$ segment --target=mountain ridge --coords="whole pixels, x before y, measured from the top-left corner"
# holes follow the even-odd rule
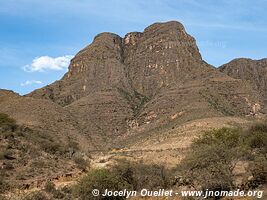
[[[73,114],[79,125],[91,137],[106,138],[95,143],[110,143],[121,138],[126,138],[130,135],[141,134],[149,130],[153,130],[170,123],[177,124],[196,118],[230,115],[244,115],[257,114],[260,109],[252,109],[257,105],[262,105],[258,92],[253,90],[252,86],[244,80],[237,80],[206,63],[202,58],[194,38],[187,34],[182,24],[174,21],[162,23],[155,23],[145,28],[143,32],[131,32],[122,37],[116,34],[104,32],[97,35],[91,44],[80,51],[71,61],[68,71],[61,80],[27,95],[34,98],[48,99],[60,105]],[[171,120],[172,116],[178,116]]]
[[[140,156],[161,162],[163,158],[173,164],[184,156],[194,138],[200,135],[203,130],[238,124],[247,124],[252,119],[263,118],[266,114],[266,104],[264,94],[267,88],[266,84],[265,59],[255,62],[248,59],[241,59],[235,60],[218,68],[213,67],[203,60],[194,38],[188,34],[182,24],[173,21],[164,23],[156,23],[146,28],[141,32],[131,32],[122,37],[112,33],[102,33],[97,35],[92,43],[77,53],[71,61],[68,71],[61,79],[49,85],[23,96],[8,90],[0,90],[0,113],[5,113],[16,120],[23,133],[26,137],[21,140],[21,132],[14,132],[11,138],[0,138],[6,143],[5,148],[12,144],[14,149],[19,148],[16,152],[21,152],[26,144],[41,157],[32,156],[29,152],[25,152],[25,160],[23,164],[16,160],[9,162],[14,164],[16,173],[7,172],[16,181],[15,173],[30,176],[27,181],[33,182],[37,179],[46,180],[44,176],[51,178],[59,178],[51,175],[51,171],[64,175],[65,171],[58,168],[58,163],[68,163],[69,170],[76,173],[75,156],[87,160],[95,153],[99,153],[101,160],[106,152],[111,152],[110,157],[117,153],[125,154],[138,160]],[[36,162],[44,174],[31,174],[26,171],[32,168]],[[243,74],[236,73],[236,69],[243,69]],[[14,137],[19,145],[13,145]],[[51,168],[46,169],[42,162]],[[7,163],[0,163],[3,168]],[[23,180],[17,181],[25,185]],[[97,165],[102,165],[100,160]]]
[[[77,53],[70,63],[68,72],[59,80],[49,85],[34,91],[24,97],[18,98],[15,107],[19,109],[25,105],[25,98],[33,104],[42,104],[49,109],[44,108],[42,112],[46,112],[53,116],[62,115],[67,117],[62,122],[67,124],[71,122],[76,127],[78,135],[83,135],[88,144],[94,144],[95,148],[109,148],[137,135],[141,135],[165,127],[167,130],[187,121],[209,117],[261,115],[265,104],[260,91],[254,89],[253,85],[245,79],[237,79],[221,69],[217,69],[206,63],[202,58],[194,38],[188,34],[181,23],[174,21],[160,23],[155,23],[145,28],[143,32],[131,32],[122,37],[116,34],[106,32],[96,35],[92,43]],[[0,107],[0,111],[10,114],[20,122],[24,122],[21,116],[15,115],[11,107],[5,106],[15,101],[4,101]],[[27,113],[26,117],[33,116],[32,122],[44,115],[29,109],[21,109]],[[37,124],[55,124],[48,121],[44,123],[38,122]],[[58,133],[63,135],[64,128]],[[52,110],[59,112],[54,114]]]

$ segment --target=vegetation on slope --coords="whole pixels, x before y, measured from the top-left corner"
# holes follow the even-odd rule
[[[71,172],[71,170],[81,170],[85,171],[89,164],[81,155],[77,146],[73,141],[65,142],[59,141],[57,137],[50,134],[43,134],[39,132],[22,125],[17,125],[16,121],[5,114],[0,113],[0,194],[8,191],[12,191],[15,189],[28,189],[37,184],[42,185],[47,179],[51,179],[59,177]],[[62,168],[63,164],[65,168]]]
[[[91,169],[88,174],[79,180],[75,186],[67,186],[57,190],[52,182],[47,182],[44,188],[38,192],[32,193],[23,198],[24,200],[49,199],[78,199],[83,200],[88,199],[107,199],[107,197],[100,196],[96,198],[92,196],[92,189],[99,189],[102,194],[105,189],[116,190],[121,190],[125,189],[139,191],[144,188],[152,190],[163,189],[179,189],[181,187],[189,189],[193,189],[215,191],[240,189],[245,190],[256,189],[266,185],[267,169],[267,123],[258,123],[247,129],[228,128],[216,129],[206,132],[194,141],[190,152],[179,165],[174,169],[170,169],[165,166],[140,162],[135,162],[124,160],[117,160],[116,164],[108,167],[107,169]],[[1,123],[5,124],[5,129],[2,129],[1,136],[3,138],[9,130],[16,138],[19,131],[19,126],[14,126],[16,123],[6,115],[2,115]],[[10,180],[7,184],[5,174],[1,174],[0,181],[0,192],[3,193],[10,188]],[[1,159],[10,158],[12,162],[14,152],[8,148],[7,152],[1,149]],[[78,155],[75,159],[80,169],[87,165]],[[241,164],[246,171],[242,173],[237,173],[237,166]],[[125,197],[115,197],[111,199],[125,199]],[[54,151],[48,151],[53,155]],[[33,141],[37,138],[32,137]],[[14,163],[9,161],[12,165]]]
[[[238,188],[245,189],[254,189],[267,183],[266,179],[267,175],[267,124],[255,124],[247,130],[225,128],[209,131],[204,134],[196,140],[192,146],[191,152],[182,162],[178,168],[178,170],[183,177],[188,181],[187,184],[195,188],[220,191],[231,190]],[[237,184],[236,167],[239,162],[242,166],[246,166],[246,173],[242,174],[241,181]]]

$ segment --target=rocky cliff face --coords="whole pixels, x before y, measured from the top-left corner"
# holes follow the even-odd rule
[[[10,170],[5,176],[26,188],[49,180],[57,180],[63,176],[77,173],[77,164],[75,158],[88,159],[88,155],[95,151],[102,151],[115,148],[125,147],[125,152],[132,149],[131,157],[140,159],[138,150],[148,150],[147,154],[154,160],[157,155],[160,162],[166,159],[166,154],[170,154],[171,159],[176,159],[184,153],[184,148],[188,148],[192,140],[197,136],[199,132],[207,128],[224,126],[233,122],[244,123],[246,116],[257,116],[263,113],[267,87],[266,60],[256,61],[245,59],[235,60],[217,69],[202,60],[194,38],[187,34],[182,24],[173,21],[164,23],[156,23],[148,27],[142,32],[130,32],[123,37],[110,33],[102,33],[96,36],[93,42],[78,53],[72,60],[68,71],[61,80],[31,93],[25,96],[21,96],[11,91],[0,90],[0,114],[5,113],[16,120],[19,128],[12,133],[1,134],[0,141],[0,149],[12,149],[14,160],[7,161],[14,169]],[[4,169],[8,165],[4,162],[0,162],[0,168]]]
[[[179,22],[170,22],[166,23],[157,23],[150,26],[142,33],[135,32],[127,34],[124,38],[111,33],[102,33],[96,36],[92,44],[80,51],[71,62],[68,73],[59,81],[49,86],[34,92],[29,96],[48,98],[61,105],[66,106],[83,97],[96,92],[113,89],[121,89],[132,94],[135,91],[148,97],[152,96],[160,89],[170,85],[181,83],[190,77],[197,76],[211,67],[204,65],[200,65],[202,61],[194,39],[186,33],[184,28]]]
[[[170,128],[191,119],[216,116],[233,115],[247,115],[252,112],[260,112],[252,109],[255,104],[261,104],[258,92],[253,90],[250,84],[230,77],[204,62],[201,57],[194,38],[187,34],[183,25],[174,21],[163,23],[155,23],[148,27],[142,32],[133,32],[126,34],[124,38],[112,33],[102,33],[96,36],[91,44],[79,52],[72,60],[68,71],[61,80],[43,88],[35,91],[27,96],[40,99],[48,99],[61,106],[75,118],[81,131],[87,134],[97,143],[105,144],[123,140],[137,135],[141,135],[145,132],[158,130],[164,127]]]
[[[254,86],[255,90],[257,90],[260,92],[262,100],[264,103],[265,109],[264,109],[266,113],[267,109],[267,59],[255,60],[243,58],[239,58],[241,59],[236,59],[226,64],[223,65],[218,69],[222,72],[236,79],[239,79],[244,80],[249,82]]]
[[[202,71],[206,71],[209,67],[202,64],[202,60],[194,39],[186,33],[184,28],[179,22],[169,22],[167,23],[156,23],[146,28],[143,33],[130,33],[125,36],[124,41],[124,62],[128,76],[133,88],[138,92],[148,97],[152,97],[163,88],[174,85],[180,84],[190,78],[201,74]]]

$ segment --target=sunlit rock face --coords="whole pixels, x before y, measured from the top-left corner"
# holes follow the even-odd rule
[[[81,131],[95,139],[96,143],[106,144],[107,140],[111,144],[148,131],[156,130],[160,127],[169,128],[178,124],[192,119],[219,116],[256,114],[261,112],[262,102],[258,91],[253,89],[250,83],[229,76],[203,61],[194,38],[187,34],[183,25],[178,22],[172,21],[164,23],[155,23],[146,28],[141,32],[131,32],[122,37],[112,33],[102,33],[96,36],[91,44],[79,52],[72,60],[68,71],[61,80],[29,94],[28,96],[50,100],[60,105],[77,119]]]
[[[143,33],[137,32],[127,33],[124,38],[112,33],[102,33],[96,36],[91,44],[79,52],[72,60],[68,71],[62,80],[41,90],[47,90],[44,95],[40,90],[33,92],[31,96],[46,96],[56,102],[64,106],[69,104],[78,99],[94,92],[110,89],[121,88],[130,92],[134,90],[144,95],[149,96],[153,95],[160,89],[171,85],[180,83],[193,76],[201,75],[201,71],[211,70],[211,67],[203,63],[194,38],[187,34],[182,24],[173,21],[165,23],[156,23],[146,28]]]
[[[267,59],[255,60],[243,58],[238,58],[240,59],[235,59],[230,62],[219,67],[219,70],[224,73],[236,79],[240,79],[243,80],[248,81],[253,85],[255,89],[259,91],[264,103],[264,112],[267,112]],[[253,110],[259,110],[260,106],[255,104]]]

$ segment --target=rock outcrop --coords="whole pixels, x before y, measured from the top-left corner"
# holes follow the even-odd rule
[[[219,70],[224,73],[236,79],[240,79],[251,83],[253,86],[255,90],[259,91],[261,98],[261,100],[262,104],[255,104],[253,105],[253,109],[254,111],[261,110],[266,113],[267,111],[267,59],[255,60],[245,58],[241,58],[239,59],[235,59],[230,62],[219,67]]]
[[[70,113],[77,123],[79,131],[90,137],[93,143],[103,147],[114,146],[130,138],[136,138],[136,136],[166,128],[170,128],[186,121],[198,118],[229,115],[247,115],[253,112],[260,112],[260,109],[255,109],[256,104],[261,105],[258,92],[246,81],[236,79],[229,76],[203,61],[200,54],[194,38],[187,34],[183,25],[178,22],[172,21],[164,23],[155,23],[148,27],[142,32],[133,32],[126,34],[124,38],[112,33],[102,33],[96,36],[91,44],[79,52],[72,60],[68,71],[61,80],[26,95],[35,99],[47,99],[57,104],[66,112]]]
[[[130,149],[135,157],[140,157],[136,150],[146,150],[152,159],[157,155],[161,162],[165,162],[165,155],[175,151],[173,159],[178,159],[189,146],[198,133],[206,128],[218,127],[238,122],[242,123],[246,121],[245,117],[254,117],[266,112],[267,72],[267,60],[254,61],[247,59],[241,59],[235,60],[217,69],[203,61],[194,38],[187,34],[183,25],[174,21],[163,23],[155,23],[148,27],[142,32],[131,32],[122,37],[112,33],[102,33],[96,36],[91,44],[79,52],[71,61],[68,72],[64,75],[62,79],[24,96],[5,90],[0,90],[0,114],[5,113],[16,120],[18,129],[0,135],[0,150],[11,150],[12,160],[0,164],[0,168],[11,168],[5,176],[19,184],[26,189],[30,189],[32,185],[41,186],[44,181],[58,179],[66,174],[79,174],[78,168],[89,160],[90,154],[101,154],[107,150],[113,149],[112,153],[119,149],[122,154]],[[151,148],[155,151],[150,154]]]

